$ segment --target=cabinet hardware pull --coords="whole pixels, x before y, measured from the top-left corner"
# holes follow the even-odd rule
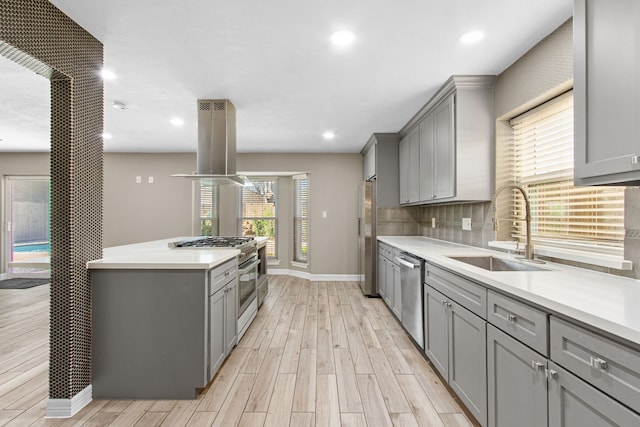
[[[534,360],[532,360],[531,365],[534,370],[543,370],[544,368],[544,364],[539,362],[537,362]]]
[[[446,306],[447,308],[451,308],[452,307],[452,303],[448,302],[447,302]]]
[[[607,370],[608,366],[608,362],[607,361],[600,358],[597,358],[591,357],[591,366],[597,369]]]
[[[551,378],[554,379],[558,377],[558,372],[554,370],[548,369],[547,368],[546,373],[547,378]]]
[[[447,300],[441,300],[441,304],[444,306],[447,306],[448,303]]]
[[[635,165],[640,163],[640,156],[636,155],[632,155],[634,156],[631,156],[631,164]]]
[[[507,316],[507,320],[511,322],[514,322],[514,324],[517,320],[517,316],[513,314],[508,314]]]

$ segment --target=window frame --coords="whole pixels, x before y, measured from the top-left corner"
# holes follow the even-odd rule
[[[546,100],[526,112],[515,115],[502,122],[509,128],[510,134],[497,140],[496,151],[496,188],[508,183],[517,183],[525,188],[531,200],[532,241],[538,244],[570,249],[579,247],[581,251],[593,253],[610,253],[623,254],[624,238],[624,187],[591,187],[575,186],[573,182],[573,144],[570,156],[564,154],[570,161],[564,163],[564,173],[554,172],[548,175],[552,178],[544,179],[544,174],[530,175],[529,179],[518,176],[517,165],[522,164],[524,169],[535,163],[531,158],[519,159],[516,127],[529,118],[543,117],[553,108],[563,108],[561,102],[567,103],[571,97],[571,111],[573,107],[573,94],[571,90]],[[608,202],[612,210],[622,214],[612,223],[607,224],[600,217],[594,220],[591,233],[584,218],[575,219],[575,211],[581,204],[574,201],[567,203],[563,199],[561,215],[568,217],[563,221],[575,228],[574,222],[580,222],[577,232],[573,230],[563,231],[553,235],[549,232],[539,232],[545,223],[553,219],[554,215],[541,216],[540,210],[551,205],[554,200],[570,194],[588,195],[594,199],[594,205],[615,197],[614,202]],[[524,200],[514,191],[510,199],[507,192],[496,200],[497,217],[501,219],[497,238],[524,241],[525,236],[524,211]],[[599,232],[593,230],[603,226],[598,224],[604,224],[614,230],[608,235],[617,237],[606,239],[598,236]],[[549,192],[562,185],[564,189],[554,191],[564,191],[563,196],[557,195],[553,197]],[[571,141],[573,141],[573,112],[569,114],[570,120]],[[523,137],[525,148],[531,149],[532,142]],[[544,167],[549,164],[541,160]],[[554,163],[562,164],[557,158]],[[558,212],[556,205],[555,215],[557,218]],[[540,127],[549,126],[546,122]],[[534,187],[542,188],[537,192]],[[583,233],[582,238],[577,233]]]
[[[292,242],[292,264],[303,267],[309,264],[309,234],[310,230],[309,217],[310,190],[309,189],[309,173],[295,175],[292,177],[293,185],[293,219]],[[306,188],[303,194],[299,193],[300,190],[299,185],[304,181]],[[298,232],[299,222],[301,228],[304,221],[305,223],[306,231]],[[306,245],[306,254],[302,249]],[[301,199],[304,197],[304,201]]]
[[[207,235],[211,236],[215,236],[219,235],[219,190],[217,185],[213,181],[204,179],[195,182],[195,190],[197,193],[198,206],[195,218],[196,223],[194,227],[195,233],[203,236]],[[203,206],[203,195],[206,194],[203,190],[203,184],[207,184],[211,186],[211,215],[207,216],[202,216]],[[203,221],[207,220],[211,220],[211,230],[210,234],[203,233]]]
[[[267,258],[270,260],[278,260],[279,250],[278,238],[279,228],[279,190],[280,184],[278,176],[253,176],[248,178],[255,185],[256,182],[271,181],[273,186],[274,204],[274,216],[243,216],[244,212],[244,191],[253,191],[247,188],[240,187],[238,191],[238,215],[237,228],[239,236],[244,236],[243,229],[243,222],[248,220],[249,221],[264,220],[273,221],[274,225],[273,240],[273,253],[269,255],[269,240],[267,243]]]

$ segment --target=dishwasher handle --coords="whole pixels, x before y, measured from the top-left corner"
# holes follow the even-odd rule
[[[420,263],[413,263],[403,258],[396,256],[395,258],[394,256],[394,261],[402,265],[403,266],[411,269],[420,268]]]

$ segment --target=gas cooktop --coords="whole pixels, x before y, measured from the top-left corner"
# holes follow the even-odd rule
[[[211,248],[215,247],[228,248],[238,248],[253,241],[255,237],[230,237],[206,236],[180,241],[172,242],[168,243],[170,248]]]

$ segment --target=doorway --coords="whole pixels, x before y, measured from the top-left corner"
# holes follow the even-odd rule
[[[5,183],[6,193],[5,240],[5,270],[8,277],[50,277],[50,271],[50,176],[7,176]]]

